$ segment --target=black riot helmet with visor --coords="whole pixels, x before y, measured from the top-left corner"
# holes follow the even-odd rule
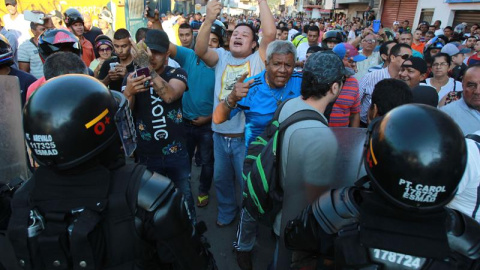
[[[409,211],[427,211],[439,209],[448,203],[454,196],[465,169],[467,156],[466,144],[462,132],[458,126],[449,116],[437,109],[430,106],[417,104],[408,104],[393,109],[381,118],[374,119],[369,127],[369,133],[364,154],[365,168],[374,190],[396,206]]]
[[[24,109],[24,124],[25,138],[35,160],[41,165],[50,167],[59,170],[64,170],[72,168],[92,159],[103,151],[120,137],[126,157],[130,156],[136,148],[136,139],[135,130],[130,110],[126,98],[121,93],[109,90],[99,81],[87,75],[70,74],[57,77],[50,80],[40,87],[30,98]]]

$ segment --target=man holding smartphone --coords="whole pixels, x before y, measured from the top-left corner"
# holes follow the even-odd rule
[[[130,37],[130,33],[126,29],[122,28],[115,31],[114,35],[113,42],[115,53],[117,57],[106,60],[103,64],[98,75],[97,79],[101,80],[110,90],[114,90],[119,91],[122,89],[122,83],[125,76],[129,73],[134,71],[135,69],[131,52],[131,48],[132,46]]]
[[[214,162],[213,151],[213,132],[211,126],[213,106],[213,99],[215,80],[215,69],[207,66],[202,60],[198,58],[194,51],[185,46],[179,46],[170,42],[169,49],[170,57],[179,63],[188,75],[188,86],[189,90],[185,92],[182,98],[183,114],[183,122],[185,127],[186,137],[186,144],[190,162],[192,160],[196,149],[201,167],[200,180],[196,207],[204,207],[208,205],[209,201],[209,192],[212,183]],[[215,49],[223,47],[226,30],[224,24],[217,20],[212,25],[209,38],[209,48]],[[149,17],[150,12],[146,12],[146,16],[152,24],[152,28],[163,30],[161,22],[154,17]],[[179,33],[181,33],[182,28],[179,28]],[[188,31],[192,31],[190,27]]]
[[[190,184],[190,163],[187,151],[185,135],[183,124],[182,96],[187,89],[187,73],[182,68],[174,68],[167,65],[170,53],[169,48],[170,42],[166,33],[160,30],[152,29],[147,32],[145,41],[133,46],[139,56],[147,54],[149,58],[149,77],[133,71],[123,83],[123,93],[128,100],[134,117],[138,142],[136,152],[136,156],[141,164],[146,165],[148,169],[166,176],[171,179],[174,184],[183,194],[188,207],[189,216],[193,224],[196,224],[195,209]],[[145,83],[150,80],[150,84]]]

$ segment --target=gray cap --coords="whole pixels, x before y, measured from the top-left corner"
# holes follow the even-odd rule
[[[442,53],[446,53],[452,56],[456,55],[460,53],[464,54],[465,53],[469,53],[471,50],[465,47],[460,46],[456,46],[456,45],[452,43],[449,43],[445,45],[441,50]]]
[[[325,84],[329,84],[339,80],[342,77],[348,74],[345,69],[343,62],[334,52],[330,51],[324,51],[320,52],[317,52],[311,55],[306,62],[304,67],[303,72],[311,72],[316,78],[318,83]]]

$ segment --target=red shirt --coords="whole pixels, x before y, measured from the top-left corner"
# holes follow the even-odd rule
[[[477,54],[473,54],[475,55],[470,56],[467,62],[467,66],[470,66],[476,64],[480,62],[480,58]]]
[[[348,127],[350,119],[349,118],[351,114],[358,113],[360,112],[360,105],[359,88],[358,81],[353,77],[348,77],[344,85],[341,90],[340,94],[335,102],[330,115],[329,124],[330,127]]]
[[[95,54],[94,52],[92,43],[83,37],[81,37],[80,42],[81,42],[82,50],[82,59],[86,65],[88,67],[89,67],[91,62],[95,59]]]
[[[29,97],[46,81],[45,77],[41,77],[41,78],[37,80],[28,87],[26,95],[26,99],[28,102]]]
[[[417,51],[421,53],[422,55],[424,51],[425,44],[424,42],[420,42],[418,45],[413,42],[412,41],[411,47],[412,49]]]

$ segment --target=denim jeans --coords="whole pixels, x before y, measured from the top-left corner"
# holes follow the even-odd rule
[[[243,183],[242,172],[245,155],[245,142],[243,137],[229,138],[231,137],[225,137],[220,134],[215,132],[213,136],[214,144],[214,157],[215,161],[214,166],[214,182],[217,195],[218,205],[218,212],[217,221],[223,224],[228,224],[233,221],[238,211],[239,207],[237,203],[237,196],[242,196],[243,192]],[[241,190],[236,190],[235,180],[240,184]]]
[[[190,173],[191,169],[187,151],[186,150],[182,150],[176,153],[164,156],[154,157],[138,155],[139,161],[142,164],[146,165],[148,170],[155,172],[168,177],[173,183],[183,194],[189,210],[191,220],[194,225],[196,222],[196,214],[190,183]]]
[[[213,132],[211,129],[211,125],[207,124],[202,126],[196,126],[192,124],[187,121],[184,121],[185,128],[186,134],[186,142],[190,163],[191,164],[194,153],[196,147],[199,158],[199,162],[202,167],[199,180],[199,194],[208,194],[211,187],[213,176],[214,165],[213,146]]]

